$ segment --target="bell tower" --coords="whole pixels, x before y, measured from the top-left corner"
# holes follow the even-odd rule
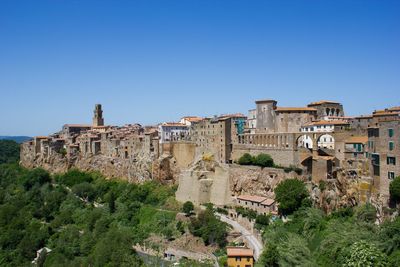
[[[103,114],[102,108],[101,104],[96,104],[95,107],[93,121],[93,125],[94,127],[99,126],[104,126],[104,119],[102,114]]]

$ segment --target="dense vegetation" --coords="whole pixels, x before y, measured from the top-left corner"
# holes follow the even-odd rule
[[[277,218],[274,222],[263,219],[264,224],[257,224],[263,231],[265,246],[263,253],[257,265],[262,266],[400,266],[400,218],[396,217],[393,221],[388,221],[379,226],[375,224],[377,213],[375,208],[370,204],[352,208],[343,208],[329,215],[324,214],[321,210],[311,207],[307,191],[303,182],[294,179],[290,179],[280,183],[275,190],[276,199],[279,203],[280,213],[287,215],[287,222]]]
[[[218,219],[214,213],[213,207],[209,205],[205,210],[200,212],[197,217],[192,217],[189,227],[190,232],[194,235],[202,238],[206,245],[212,245],[216,244],[223,248],[226,244],[227,230],[227,224],[220,221]]]
[[[19,144],[14,141],[10,140],[0,140],[0,164],[4,163],[8,163],[17,162],[19,159],[19,153],[20,149],[19,148]]]
[[[278,184],[274,191],[276,200],[279,204],[279,214],[286,215],[291,214],[303,205],[307,204],[312,205],[309,201],[309,194],[304,183],[302,181],[295,179],[287,179]]]
[[[375,208],[369,205],[359,207],[342,209],[328,216],[323,214],[321,210],[309,207],[303,207],[289,216],[290,220],[286,223],[278,220],[264,228],[264,237],[266,245],[258,266],[400,266],[400,218],[398,217],[392,222],[387,222],[380,226],[374,225],[376,213]]]
[[[36,251],[46,246],[52,250],[47,256],[40,257],[38,266],[141,266],[142,263],[131,246],[135,244],[141,242],[153,232],[169,238],[180,234],[176,227],[175,212],[163,210],[167,205],[169,209],[177,205],[174,201],[174,188],[159,185],[151,182],[141,185],[129,184],[125,182],[108,181],[96,173],[86,173],[75,170],[53,177],[47,172],[41,169],[27,170],[14,164],[1,164],[0,172],[0,266],[27,266],[36,256]]]

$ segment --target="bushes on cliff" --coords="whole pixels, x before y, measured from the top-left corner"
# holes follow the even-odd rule
[[[248,153],[246,153],[240,157],[238,161],[239,164],[242,165],[252,165],[253,163],[253,156],[252,156]]]
[[[272,158],[270,155],[262,153],[254,157],[249,154],[250,153],[246,153],[241,157],[239,158],[238,163],[241,165],[253,165],[263,167],[273,167],[274,165],[274,163]]]

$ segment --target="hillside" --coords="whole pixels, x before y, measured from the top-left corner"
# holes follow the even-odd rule
[[[26,141],[32,139],[32,137],[26,136],[0,136],[0,140],[10,140],[14,141],[18,143],[21,143]]]

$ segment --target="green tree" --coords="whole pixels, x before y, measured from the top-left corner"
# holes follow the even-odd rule
[[[226,223],[219,221],[214,214],[212,209],[208,208],[204,211],[200,212],[196,218],[191,218],[191,222],[189,226],[189,230],[193,235],[201,237],[207,245],[217,244],[221,247],[224,247],[226,245],[227,227]]]
[[[364,241],[356,242],[348,249],[344,251],[345,255],[343,256],[344,260],[343,266],[346,267],[369,266],[380,267],[387,266],[387,261],[386,257],[376,246],[371,243]]]
[[[182,211],[188,216],[190,216],[192,212],[194,209],[194,205],[191,201],[187,201],[183,204]]]
[[[266,246],[261,256],[261,257],[260,261],[263,266],[270,267],[278,267],[279,265],[278,260],[279,262],[279,252],[277,246],[272,244],[270,244]]]
[[[304,182],[296,179],[287,179],[278,184],[274,191],[275,193],[276,199],[279,203],[279,212],[284,215],[292,214],[296,210],[301,207],[303,200],[309,197],[309,194],[305,186]]]
[[[82,182],[84,183],[77,184],[72,187],[72,192],[78,196],[84,199],[89,201],[93,201],[94,200],[96,196],[96,192],[94,188],[91,184],[87,182]]]
[[[252,165],[253,163],[253,157],[248,153],[243,154],[239,159],[238,162],[240,165]]]
[[[14,141],[10,140],[0,140],[0,164],[7,163],[14,163],[19,161],[20,145]]]
[[[273,160],[271,156],[267,154],[262,153],[258,155],[257,155],[254,160],[254,164],[261,167],[273,167],[274,165],[274,164]]]
[[[399,203],[400,201],[400,176],[398,176],[390,183],[389,188],[390,196],[391,200],[395,202],[395,203]]]

